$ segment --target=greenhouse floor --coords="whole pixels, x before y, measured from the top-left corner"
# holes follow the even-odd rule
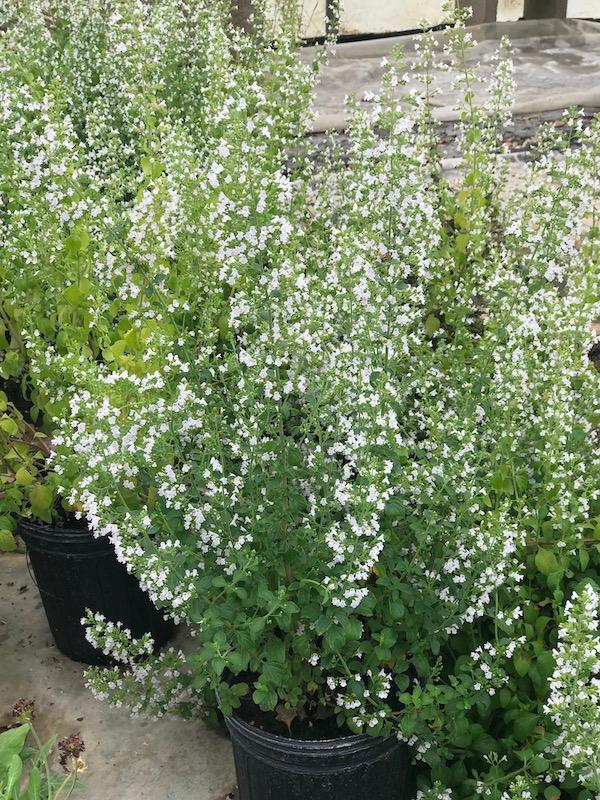
[[[84,685],[82,665],[70,661],[56,649],[49,631],[39,595],[27,568],[25,557],[20,554],[0,554],[0,726],[8,723],[11,705],[21,697],[35,699],[37,728],[42,738],[80,733],[86,744],[84,756],[87,768],[82,777],[85,800],[106,800],[111,797],[126,800],[223,800],[233,791],[235,777],[230,743],[226,737],[207,729],[203,724],[164,719],[157,722],[130,718],[126,710],[113,709],[94,699]]]

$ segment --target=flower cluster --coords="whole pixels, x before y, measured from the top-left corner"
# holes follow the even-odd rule
[[[35,700],[25,698],[21,698],[15,702],[12,708],[12,713],[20,722],[24,723],[33,721],[35,717]]]
[[[550,680],[550,690],[545,709],[559,729],[559,734],[553,745],[566,770],[577,777],[580,782],[597,793],[600,792],[600,631],[599,623],[600,595],[594,586],[586,584],[566,602],[564,619],[559,631],[559,642],[555,652],[556,666]]]
[[[79,734],[72,734],[59,740],[57,744],[59,755],[59,762],[66,772],[78,770],[86,766],[80,758],[81,753],[85,751],[85,743]]]

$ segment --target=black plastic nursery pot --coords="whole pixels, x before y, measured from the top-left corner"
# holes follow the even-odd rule
[[[303,740],[287,738],[264,731],[233,715],[225,719],[232,740],[239,792],[239,800],[403,800],[413,794],[410,790],[408,776],[410,764],[407,746],[394,738],[377,738],[364,735],[355,735],[323,740]]]
[[[25,543],[32,570],[57,648],[70,659],[92,665],[107,665],[112,661],[87,641],[81,621],[86,609],[101,613],[110,621],[120,621],[136,638],[147,632],[152,635],[157,648],[169,640],[174,630],[173,622],[165,619],[140,587],[136,578],[128,573],[124,565],[118,562],[112,544],[105,538],[95,538],[85,526],[76,524],[55,527],[30,520],[20,520],[17,531]]]

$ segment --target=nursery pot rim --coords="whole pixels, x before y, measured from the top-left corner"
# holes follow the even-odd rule
[[[29,518],[20,518],[17,522],[17,531],[29,549],[47,552],[61,553],[67,555],[77,551],[79,555],[113,551],[114,547],[107,537],[95,537],[83,520],[79,530],[76,526],[68,527],[62,527]]]
[[[225,717],[225,721],[234,742],[260,761],[287,771],[294,771],[318,774],[336,774],[341,770],[354,765],[364,759],[370,763],[374,763],[386,757],[393,749],[402,747],[402,742],[393,736],[385,737],[354,734],[325,739],[295,739],[263,730],[236,715]]]

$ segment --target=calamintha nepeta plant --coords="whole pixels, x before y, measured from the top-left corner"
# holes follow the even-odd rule
[[[103,109],[117,77],[110,63],[86,93],[64,91],[77,135],[77,163],[89,164],[86,185],[103,187],[85,208],[85,226],[52,220],[58,241],[70,235],[76,264],[87,264],[83,309],[93,308],[94,329],[107,330],[92,360],[59,347],[51,333],[34,327],[25,335],[35,390],[70,407],[55,441],[54,465],[70,503],[80,503],[95,533],[106,536],[160,608],[190,625],[198,643],[191,653],[168,652],[144,659],[153,649],[148,637],[134,643],[117,621],[88,616],[88,638],[127,667],[87,675],[96,694],[150,715],[204,711],[217,689],[226,714],[248,701],[292,720],[334,716],[343,731],[400,735],[429,769],[433,794],[494,797],[544,793],[556,764],[549,751],[561,730],[541,709],[553,669],[557,610],[562,608],[574,558],[581,573],[597,571],[596,526],[600,511],[597,378],[586,357],[594,341],[588,322],[598,313],[596,209],[600,131],[569,112],[561,130],[545,129],[538,153],[515,188],[507,171],[501,132],[510,121],[512,71],[502,47],[486,104],[474,105],[475,72],[467,65],[471,41],[460,13],[445,34],[423,36],[415,69],[420,89],[407,92],[401,60],[390,63],[380,95],[355,108],[345,165],[332,153],[318,169],[304,139],[314,70],[295,61],[293,37],[284,35],[271,50],[227,30],[223,17],[205,7],[202,18],[214,21],[208,63],[196,80],[219,78],[216,93],[202,91],[203,106],[176,70],[180,40],[167,22],[188,7],[172,0],[148,16],[143,3],[104,22],[112,49],[135,56],[152,31],[169,31],[152,58],[132,70],[151,70],[145,90],[155,112],[143,132],[137,103],[123,115]],[[463,169],[457,186],[444,177],[432,111],[436,71],[449,63],[463,92],[459,136]],[[50,61],[57,84],[68,60]],[[65,26],[75,44],[80,56],[80,28]],[[110,134],[111,113],[119,120],[119,136]]]
[[[564,769],[577,776],[583,786],[589,787],[597,794],[600,790],[600,642],[599,611],[600,601],[598,590],[590,584],[586,584],[566,602],[564,620],[559,630],[556,654],[556,666],[550,681],[550,690],[546,710],[561,731],[554,745],[554,753],[561,759]]]

